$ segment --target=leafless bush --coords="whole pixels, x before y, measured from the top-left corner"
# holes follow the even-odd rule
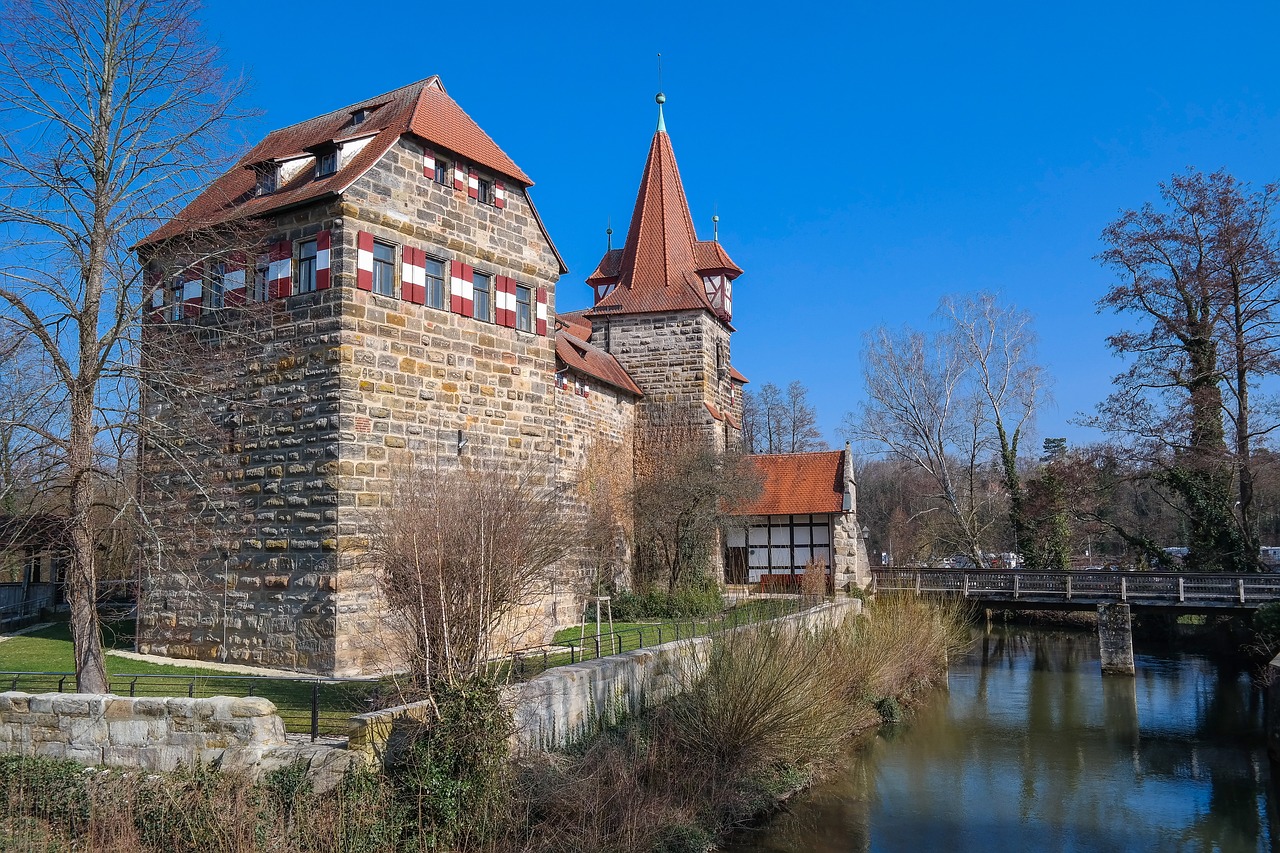
[[[439,464],[400,471],[395,479],[391,506],[381,511],[372,545],[384,596],[403,624],[403,656],[410,673],[410,689],[430,697],[433,684],[461,685],[477,675],[485,663],[504,650],[496,645],[495,633],[517,610],[549,592],[551,568],[573,543],[576,531],[561,508],[553,486],[527,469],[515,472],[485,468],[447,469]]]

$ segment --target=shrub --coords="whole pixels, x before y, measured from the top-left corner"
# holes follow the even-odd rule
[[[670,592],[664,589],[652,588],[641,591],[624,591],[614,595],[612,600],[614,620],[621,622],[631,622],[649,619],[702,618],[718,615],[724,609],[723,596],[714,579],[704,575],[691,579]]]
[[[502,706],[495,686],[478,681],[458,687],[438,686],[435,693],[436,719],[425,723],[405,721],[405,745],[388,764],[388,776],[397,798],[414,820],[423,840],[431,847],[447,847],[483,841],[496,833],[509,816],[510,792],[508,741],[513,729],[510,715]]]

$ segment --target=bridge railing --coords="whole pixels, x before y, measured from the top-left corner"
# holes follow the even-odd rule
[[[1003,600],[1119,601],[1160,604],[1210,604],[1222,606],[1252,606],[1280,599],[1280,575],[1258,574],[1236,575],[1197,573],[1080,571],[1052,572],[1004,570],[920,568],[872,568],[875,591],[958,594],[966,597]]]

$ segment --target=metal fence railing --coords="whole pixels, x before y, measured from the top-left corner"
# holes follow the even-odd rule
[[[205,698],[216,696],[249,697],[257,696],[272,700],[289,733],[309,734],[313,741],[322,736],[346,735],[349,717],[374,709],[383,683],[372,679],[299,678],[240,675],[188,675],[116,674],[109,677],[109,693],[126,697]],[[29,693],[72,693],[77,689],[74,672],[0,672],[0,690],[11,690]]]
[[[665,620],[597,634],[594,622],[586,628],[582,635],[559,644],[545,645],[522,649],[490,662],[491,674],[498,679],[518,681],[527,679],[555,667],[573,664],[674,641],[709,635],[802,612],[823,603],[826,599],[821,596],[788,596],[758,599],[732,608],[712,617]]]
[[[272,701],[288,732],[318,737],[346,735],[350,717],[396,703],[394,684],[386,679],[338,679],[315,677],[282,677],[229,674],[187,675],[115,673],[109,677],[109,693],[125,697],[204,698],[215,696],[262,697]],[[584,635],[560,644],[519,650],[489,663],[490,675],[499,680],[521,681],[556,667],[693,637],[706,636],[803,612],[826,601],[821,597],[789,596],[754,600],[709,618],[665,620],[598,634],[588,628]],[[77,691],[74,672],[0,671],[0,691],[20,691],[28,693],[71,693]]]

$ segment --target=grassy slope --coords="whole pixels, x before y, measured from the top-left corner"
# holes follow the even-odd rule
[[[309,731],[312,686],[308,683],[277,680],[258,682],[245,678],[213,678],[223,674],[202,668],[158,665],[108,655],[105,661],[113,692],[122,695],[193,695],[199,697],[218,695],[261,695],[275,703],[289,731]],[[17,636],[0,643],[0,672],[32,673],[43,672],[70,673],[75,668],[69,625],[61,622],[28,634]],[[324,731],[342,732],[349,716],[367,710],[364,700],[369,688],[358,685],[323,685],[320,691],[321,727]],[[0,675],[0,688],[32,691],[59,690],[59,678]],[[103,645],[107,649],[132,650],[131,624],[104,625]],[[66,679],[61,688],[67,692],[74,691],[74,679]],[[129,679],[131,675],[164,676],[168,678]]]

